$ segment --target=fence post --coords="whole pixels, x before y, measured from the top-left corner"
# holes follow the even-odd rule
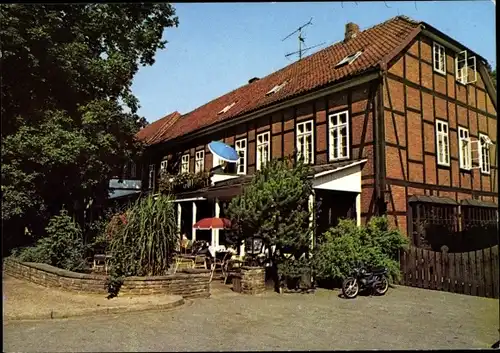
[[[447,291],[449,291],[450,286],[449,277],[449,267],[448,248],[444,245],[442,248],[441,246],[442,266],[442,273],[443,277],[442,290]]]

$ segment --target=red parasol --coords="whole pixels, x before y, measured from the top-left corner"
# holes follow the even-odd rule
[[[221,229],[228,229],[231,227],[231,223],[229,219],[221,218],[214,217],[212,218],[206,218],[202,219],[194,224],[193,225],[192,227],[196,229],[202,230]]]

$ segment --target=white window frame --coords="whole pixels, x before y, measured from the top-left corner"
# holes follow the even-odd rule
[[[304,156],[303,161],[304,164],[314,164],[314,120],[309,120],[302,122],[296,124],[296,137],[297,157],[297,161],[302,155]],[[310,145],[311,151],[307,150],[309,144],[301,142],[301,138],[304,138],[304,142],[307,137],[310,137]],[[299,132],[301,126],[304,131]],[[310,127],[310,130],[307,130],[307,127]]]
[[[457,53],[455,57],[455,73],[456,81],[464,85],[471,83],[477,82],[477,75],[476,58],[475,56],[469,57],[465,49],[464,51]],[[469,79],[469,70],[473,70],[472,71],[474,75],[472,79]]]
[[[437,164],[445,166],[450,166],[450,158],[449,127],[447,122],[440,120],[436,120],[435,126],[436,132],[436,146]],[[440,146],[440,140],[442,140],[441,149]]]
[[[187,173],[189,173],[189,154],[185,154],[183,155],[182,155],[181,159],[180,174]]]
[[[487,135],[485,134],[479,133],[480,149],[481,149],[480,154],[480,167],[481,173],[490,175],[489,174],[491,173],[491,169],[490,152],[489,150],[490,146],[488,142],[485,141],[491,141]]]
[[[287,81],[283,82],[282,84],[274,86],[273,88],[266,93],[266,96],[276,93],[284,87],[287,83]]]
[[[256,142],[256,169],[261,170],[270,160],[270,133],[269,131],[257,135]]]
[[[218,112],[218,115],[226,113],[230,109],[237,103],[235,102],[231,103],[233,104],[228,105],[222,109],[222,110]]]
[[[239,156],[238,162],[236,164],[236,168],[237,174],[241,175],[245,175],[247,172],[247,139],[245,138],[243,139],[237,140],[235,143],[235,149]],[[242,167],[241,170],[240,172],[240,167]]]
[[[329,134],[328,138],[329,144],[329,161],[334,161],[346,159],[349,159],[350,155],[349,126],[349,114],[348,110],[347,110],[329,115],[328,124],[329,122]],[[345,139],[346,146],[343,145],[343,139],[337,137],[336,146],[334,144],[333,134],[336,129],[338,136],[342,135],[340,133],[344,127],[346,136]],[[340,116],[345,114],[346,118],[345,123],[340,123]],[[335,157],[335,148],[338,152],[337,157]],[[345,156],[343,153],[344,147],[346,148]]]
[[[204,150],[200,150],[195,152],[195,173],[199,173],[204,171],[204,163],[205,155]]]
[[[168,162],[169,161],[165,159],[161,161],[160,166],[160,174],[166,172],[167,170]]]
[[[434,71],[435,71],[442,74],[446,74],[446,51],[444,46],[436,42],[433,42],[433,67]],[[441,65],[441,60],[439,59],[442,59],[442,68]],[[436,55],[436,53],[438,57],[436,61]]]
[[[459,126],[458,129],[459,156],[459,161],[460,169],[469,170],[472,168],[472,157],[471,150],[470,137],[469,130],[465,128]]]
[[[336,64],[335,68],[342,66],[345,64],[349,65],[355,61],[362,53],[362,51],[358,51],[358,52],[349,55],[343,58],[340,62]]]
[[[155,164],[151,164],[149,165],[148,180],[148,189],[153,189],[154,191],[156,175],[155,174]]]

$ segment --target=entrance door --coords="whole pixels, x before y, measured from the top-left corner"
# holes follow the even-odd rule
[[[321,201],[319,217],[317,219],[317,234],[322,234],[330,228],[337,226],[341,218],[356,219],[356,193],[324,190],[316,190],[316,199]]]

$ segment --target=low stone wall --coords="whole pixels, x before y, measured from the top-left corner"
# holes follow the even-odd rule
[[[27,280],[45,287],[54,288],[81,293],[107,294],[107,284],[108,276],[101,275],[77,273],[58,268],[45,264],[20,262],[10,258],[4,260],[4,270],[6,274],[19,279]],[[118,295],[166,294],[180,295],[185,298],[210,297],[210,271],[203,269],[184,269],[175,274],[165,276],[143,277],[126,277]]]
[[[120,294],[149,294],[166,293],[174,295],[180,295],[185,298],[210,297],[210,271],[203,269],[183,269],[173,275],[148,277],[127,277],[120,289]]]
[[[233,280],[233,289],[237,292],[248,294],[259,294],[265,292],[265,269],[260,267],[252,267],[242,266],[240,272],[234,275]]]

